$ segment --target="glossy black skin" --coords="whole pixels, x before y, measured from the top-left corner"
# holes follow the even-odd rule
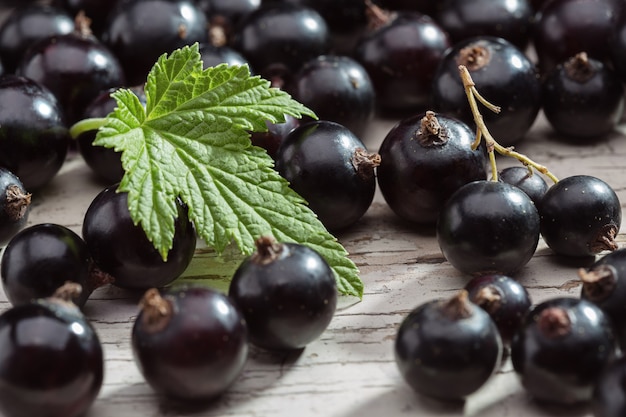
[[[624,112],[624,88],[622,82],[617,73],[603,63],[592,58],[588,58],[583,65],[588,76],[578,79],[568,68],[568,64],[559,64],[546,74],[542,86],[542,93],[543,111],[551,127],[558,133],[573,141],[579,142],[601,138],[612,132],[619,122]],[[568,62],[579,61],[575,58],[571,58]]]
[[[214,46],[210,44],[203,44],[199,46],[199,50],[203,64],[203,68],[213,67],[223,63],[230,65],[246,65],[250,66],[248,62],[239,52],[228,46]]]
[[[328,52],[330,45],[330,34],[328,26],[320,14],[313,9],[288,3],[265,4],[245,17],[237,27],[232,40],[231,46],[242,54],[260,75],[271,80],[273,75],[277,73],[281,75],[294,73],[307,61],[317,56]]]
[[[250,138],[253,145],[264,148],[272,159],[276,159],[277,152],[281,144],[290,132],[301,124],[301,120],[285,114],[285,122],[281,123],[277,123],[265,122],[268,127],[268,132],[252,132]]]
[[[367,23],[366,9],[367,7],[363,0],[269,0],[262,3],[275,3],[286,2],[312,8],[319,12],[328,24],[331,31],[335,34],[342,34],[364,29]]]
[[[445,143],[440,143],[435,135],[419,135],[427,142],[417,139],[424,113],[402,119],[387,133],[379,149],[381,163],[377,170],[377,182],[387,204],[399,217],[410,222],[420,224],[435,224],[440,210],[449,197],[460,187],[470,182],[487,178],[485,167],[487,163],[486,153],[481,149],[473,151],[471,147],[476,134],[464,123],[441,114],[436,114],[436,118],[444,130]]]
[[[74,282],[81,285],[82,289],[81,293],[73,299],[74,303],[80,307],[84,305],[93,289],[90,279],[91,265],[91,258],[86,244],[81,237],[67,227],[57,224],[43,223],[27,227],[14,236],[3,251],[0,266],[0,274],[4,291],[10,303],[15,306],[28,303],[35,299],[52,296],[58,288],[68,281]]]
[[[545,301],[532,308],[514,337],[511,346],[511,358],[513,366],[528,394],[540,402],[569,405],[590,401],[595,383],[602,370],[616,356],[616,343],[608,318],[597,306],[585,300],[574,298],[557,297]],[[544,310],[555,308],[564,312],[571,322],[571,329],[563,335],[549,335],[539,324],[539,318]]]
[[[484,35],[505,38],[523,51],[528,45],[531,34],[534,15],[534,11],[528,0],[519,0],[512,2],[508,0],[444,0],[439,8],[435,19],[449,35],[453,44],[472,37]]]
[[[149,71],[160,56],[164,53],[170,53],[176,49],[195,43],[208,43],[207,20],[203,12],[191,0],[123,0],[118,3],[109,16],[104,30],[102,34],[102,40],[118,58],[122,65],[129,85],[137,85],[145,83]],[[183,26],[185,31],[180,32]]]
[[[74,30],[74,21],[72,16],[63,9],[46,5],[23,5],[13,10],[9,16],[2,24],[0,28],[0,55],[8,73],[14,73],[23,55],[30,46],[38,41],[51,36],[68,34]]]
[[[22,305],[8,309],[0,317],[0,348],[3,353],[0,362],[0,410],[5,417],[80,417],[90,408],[102,387],[104,362],[102,346],[94,329],[76,306],[64,302],[47,300],[39,300],[32,303]]]
[[[593,244],[604,227],[612,225],[619,230],[622,218],[620,201],[614,190],[604,181],[596,177],[584,175],[576,175],[561,179],[548,190],[538,206],[541,219],[541,233],[546,244],[557,254],[575,257],[587,257],[596,255],[599,251]]]
[[[315,251],[309,247],[293,243],[282,243],[276,259],[266,262],[261,262],[254,257],[258,252],[245,259],[236,270],[230,285],[228,294],[240,308],[248,325],[250,342],[259,347],[271,350],[294,350],[301,349],[321,336],[333,318],[337,303],[338,293],[334,273],[324,259]]]
[[[91,21],[91,28],[96,36],[100,35],[105,25],[108,15],[119,0],[54,0],[53,4],[63,8],[69,12],[73,17],[82,10]]]
[[[520,141],[528,131],[534,122],[541,107],[541,83],[534,65],[519,48],[501,38],[481,36],[456,43],[443,58],[434,76],[433,93],[434,110],[456,117],[474,127],[474,121],[458,69],[459,64],[465,64],[480,94],[493,104],[501,107],[501,112],[496,114],[484,108],[480,109],[486,124],[492,136],[503,146],[510,146]],[[466,48],[477,48],[488,51],[490,58],[487,64],[476,70],[459,56]]]
[[[372,31],[365,32],[357,43],[354,53],[355,59],[360,62],[369,74],[375,87],[378,105],[384,109],[393,110],[423,110],[431,104],[431,86],[438,66],[446,51],[451,45],[448,35],[443,30],[431,17],[414,12],[403,12],[393,16],[388,23]]]
[[[626,357],[623,356],[609,363],[596,382],[591,401],[591,407],[594,417],[623,417],[626,413]]]
[[[23,184],[15,174],[4,168],[0,168],[0,247],[4,246],[13,236],[25,226],[28,219],[31,207],[30,202],[24,201],[21,209],[17,213],[12,206],[17,202],[13,201],[13,197],[9,198],[16,190],[25,197],[28,193]]]
[[[162,287],[172,282],[187,268],[193,256],[196,244],[196,237],[193,225],[187,218],[187,209],[178,201],[178,216],[176,220],[173,244],[165,262],[149,240],[140,225],[134,225],[128,209],[127,193],[116,193],[116,185],[102,190],[94,199],[85,213],[82,230],[82,235],[93,258],[98,267],[113,277],[113,284],[120,287],[137,290],[144,290],[154,287]]]
[[[32,46],[24,55],[16,72],[45,86],[56,96],[64,110],[69,125],[79,121],[85,107],[103,90],[125,84],[125,76],[119,61],[107,47],[91,35],[86,36],[76,33],[72,33],[45,39]]]
[[[397,332],[394,348],[396,364],[405,381],[417,392],[423,395],[444,400],[462,400],[479,389],[490,377],[500,363],[503,347],[497,328],[487,313],[475,304],[468,303],[469,316],[464,318],[455,318],[444,312],[445,300],[432,300],[420,305],[404,318]]]
[[[306,62],[284,88],[293,98],[313,111],[320,120],[327,120],[342,124],[360,138],[367,131],[369,123],[374,115],[376,96],[372,82],[366,70],[359,62],[347,56],[327,55],[322,55]]]
[[[532,257],[538,244],[540,228],[539,216],[534,204],[526,194],[518,188],[506,183],[490,181],[476,181],[463,186],[452,195],[441,210],[437,225],[437,240],[446,259],[456,268],[462,272],[472,275],[479,275],[495,273],[507,275],[512,275],[523,267]]]
[[[598,272],[603,271],[608,274],[606,279],[596,284],[583,281],[581,292],[581,298],[592,302],[602,309],[612,322],[617,337],[622,347],[626,346],[626,249],[622,248],[609,253],[603,256],[593,264],[587,268],[587,272]]]
[[[70,138],[63,111],[56,97],[46,88],[32,80],[8,74],[0,77],[0,165],[8,169],[18,176],[26,188],[31,192],[47,184],[57,173],[63,164],[67,153]]]
[[[468,292],[469,299],[482,308],[488,313],[496,325],[504,345],[509,345],[514,334],[520,325],[525,315],[532,305],[531,297],[525,287],[519,282],[509,276],[505,275],[493,274],[495,275],[483,275],[472,278],[464,287]],[[483,292],[486,291],[497,297],[497,300],[486,298]]]
[[[120,181],[124,175],[124,171],[121,161],[121,154],[113,149],[100,146],[94,146],[92,142],[96,139],[97,130],[91,130],[80,133],[76,138],[78,150],[86,163],[99,178],[108,185],[114,184]],[[81,119],[94,118],[103,118],[113,111],[117,105],[116,101],[110,95],[117,89],[113,88],[102,92],[91,101],[82,114]],[[141,102],[145,105],[146,99],[143,86],[130,88],[139,98]]]
[[[602,61],[609,59],[609,42],[618,18],[621,0],[550,0],[540,10],[533,30],[532,43],[536,52],[539,67],[542,73],[546,73],[560,63],[580,52],[587,52],[589,56]]]
[[[212,289],[199,287],[176,287],[163,291],[162,296],[173,307],[173,311],[164,319],[168,323],[161,329],[156,329],[148,323],[146,309],[142,309],[134,322],[131,339],[134,360],[143,376],[153,389],[162,394],[178,399],[199,401],[212,399],[225,391],[240,376],[248,356],[248,336],[246,323],[238,307],[225,295]]]
[[[334,122],[326,121],[316,121],[303,124],[291,131],[283,141],[277,152],[275,168],[290,183],[290,187],[306,200],[309,206],[326,228],[334,231],[344,229],[352,225],[364,215],[373,200],[376,186],[376,180],[373,169],[362,176],[355,168],[352,161],[355,152],[358,148],[367,149],[361,140],[345,127]]]
[[[511,166],[513,167],[508,167],[499,172],[499,180],[517,187],[526,193],[536,205],[537,205],[549,187],[542,175],[535,171],[531,174],[529,172],[529,168],[522,166]]]

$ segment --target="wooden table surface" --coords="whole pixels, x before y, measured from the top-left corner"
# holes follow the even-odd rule
[[[470,396],[464,404],[446,404],[415,395],[402,380],[394,362],[393,344],[397,327],[407,313],[421,303],[434,298],[449,296],[464,286],[468,279],[456,271],[442,256],[433,231],[410,227],[397,219],[378,191],[371,208],[356,226],[338,236],[360,269],[366,292],[361,302],[342,296],[340,307],[326,332],[299,354],[269,353],[253,349],[242,375],[225,395],[209,406],[194,409],[159,398],[143,380],[133,361],[130,345],[130,330],[138,311],[136,296],[110,286],[98,289],[86,304],[85,310],[99,334],[104,347],[106,362],[104,386],[87,417],[140,416],[226,416],[299,417],[314,416],[337,417],[450,416],[587,416],[591,413],[585,407],[573,409],[545,408],[534,403],[524,391],[509,362],[504,365],[481,390]],[[580,173],[598,176],[614,187],[622,201],[626,203],[626,134],[626,127],[593,145],[580,146],[570,145],[556,137],[541,116],[517,149],[549,167],[559,178]],[[82,219],[91,200],[105,186],[97,182],[78,154],[71,154],[62,170],[47,187],[35,194],[29,224],[48,222],[63,224],[80,233]],[[580,289],[576,272],[577,266],[563,263],[540,241],[536,254],[518,276],[536,302],[558,295],[578,296]],[[199,249],[197,256],[185,275],[185,279],[212,278],[204,281],[223,289],[227,288],[227,280],[239,261],[237,257],[216,258],[210,251]],[[377,150],[385,134],[398,120],[389,118],[374,120],[364,140],[370,151]],[[0,307],[2,311],[10,307],[4,295],[0,293]],[[515,161],[499,157],[499,166],[513,165]],[[624,245],[624,235],[620,234],[618,242]]]

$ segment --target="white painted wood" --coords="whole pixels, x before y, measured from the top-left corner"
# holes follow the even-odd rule
[[[419,304],[432,298],[450,296],[468,281],[451,267],[442,256],[432,230],[422,230],[408,226],[396,218],[378,193],[369,211],[354,228],[338,236],[360,269],[365,286],[365,295],[361,302],[345,298],[326,332],[299,355],[270,353],[254,349],[242,375],[225,395],[211,405],[197,409],[158,398],[144,382],[133,361],[130,346],[130,329],[137,312],[137,296],[109,286],[95,291],[84,310],[94,324],[104,345],[106,358],[106,374],[103,388],[88,417],[132,416],[153,417],[169,416],[298,417],[316,416],[337,417],[450,416],[591,416],[588,409],[549,409],[536,405],[523,390],[509,363],[505,364],[483,389],[470,397],[465,404],[446,404],[421,397],[413,393],[401,379],[395,365],[392,348],[397,326],[406,314]],[[622,201],[626,203],[626,135],[620,131],[594,145],[576,146],[559,141],[541,118],[518,150],[547,165],[559,177],[580,174],[595,175],[605,180],[616,189]],[[104,185],[97,183],[79,156],[74,154],[50,185],[35,195],[29,223],[53,222],[66,225],[80,233],[82,218],[91,200]],[[558,295],[578,296],[580,290],[574,265],[564,265],[558,261],[541,241],[537,253],[519,275],[519,279],[528,289],[535,302]],[[214,271],[202,271],[203,265],[214,256],[209,252],[199,250],[198,255],[186,275],[226,274],[236,266],[236,260],[227,261]],[[365,140],[370,150],[377,150],[383,137],[396,120],[376,120]],[[0,310],[9,308],[4,294],[0,292]],[[516,162],[499,158],[501,167]],[[225,289],[228,283],[216,281],[218,287]],[[622,233],[618,242],[623,246],[625,238]]]

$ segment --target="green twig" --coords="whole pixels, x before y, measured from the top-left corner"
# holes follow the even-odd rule
[[[496,113],[500,112],[500,107],[494,105],[481,96],[477,90],[469,72],[464,65],[459,65],[459,71],[472,114],[477,127],[476,139],[472,145],[472,149],[477,149],[483,138],[484,138],[490,161],[493,181],[498,181],[498,174],[494,151],[504,156],[512,157],[518,160],[527,167],[532,174],[532,168],[550,178],[554,183],[558,183],[558,178],[548,170],[548,168],[535,162],[524,155],[514,151],[512,147],[504,147],[497,142],[490,133],[479,110],[477,101],[484,105],[490,110]]]

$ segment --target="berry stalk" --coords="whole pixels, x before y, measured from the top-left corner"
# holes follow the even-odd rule
[[[476,139],[472,145],[472,149],[477,149],[484,137],[489,157],[491,168],[493,181],[498,181],[498,174],[494,151],[504,156],[512,157],[518,160],[532,171],[533,168],[542,174],[550,178],[554,183],[558,183],[558,178],[549,171],[547,167],[537,163],[526,156],[513,150],[513,147],[505,147],[501,145],[493,138],[484,122],[483,118],[478,107],[478,101],[490,110],[496,113],[500,113],[500,107],[493,104],[487,100],[478,92],[467,68],[463,65],[459,65],[459,71],[464,88],[474,120],[477,126]]]

